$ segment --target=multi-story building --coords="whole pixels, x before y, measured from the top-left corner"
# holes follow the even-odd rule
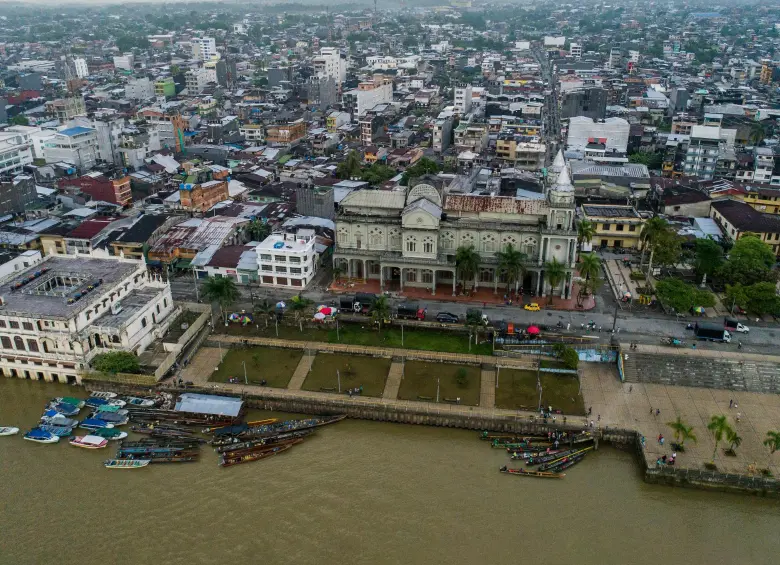
[[[161,149],[161,145],[159,135],[159,131],[155,128],[133,126],[124,129],[121,134],[120,138],[118,151],[121,159],[122,166],[131,169],[138,169],[142,167],[146,164],[145,159]]]
[[[567,149],[584,152],[589,144],[596,142],[604,145],[606,150],[623,153],[627,151],[630,128],[629,123],[621,118],[609,118],[605,120],[594,121],[593,119],[581,116],[570,118],[567,139]]]
[[[339,127],[350,123],[351,119],[351,115],[346,112],[341,112],[334,110],[327,115],[326,120],[326,126],[329,133],[336,133]]]
[[[207,61],[218,56],[215,39],[211,37],[203,37],[201,38],[194,38],[191,40],[193,56],[202,61]]]
[[[120,56],[113,56],[113,62],[115,69],[118,69],[132,71],[134,67],[135,62],[134,55],[127,53]]]
[[[576,59],[581,59],[582,55],[582,45],[578,43],[571,43],[569,52],[570,56],[571,56]]]
[[[147,77],[137,79],[132,80],[127,83],[125,87],[125,99],[136,101],[143,101],[155,99],[155,84]]]
[[[187,210],[204,213],[218,203],[229,199],[228,182],[223,180],[212,180],[207,182],[193,184],[185,183],[180,188],[180,202],[182,207]]]
[[[202,93],[211,80],[211,74],[205,69],[197,69],[195,70],[191,70],[185,74],[185,78],[187,91],[189,95],[196,95]]]
[[[780,217],[775,215],[763,213],[755,209],[747,203],[732,199],[716,200],[711,204],[710,215],[721,228],[726,236],[733,242],[748,233],[756,235],[771,247],[776,256],[780,256]]]
[[[363,116],[366,112],[379,104],[392,102],[393,92],[391,80],[384,78],[380,78],[373,81],[368,81],[359,83],[357,88],[344,93],[342,97],[344,110],[350,112],[354,119]]]
[[[35,180],[32,176],[24,175],[17,175],[12,178],[5,180],[0,180],[0,214],[17,214],[29,209],[38,199]]]
[[[73,61],[76,76],[79,78],[86,78],[89,74],[88,66],[86,60],[83,58],[74,58]]]
[[[637,249],[641,247],[641,235],[643,220],[635,209],[631,206],[582,204],[583,219],[589,221],[594,225],[595,231],[593,242],[601,248],[628,248]]]
[[[239,132],[244,138],[247,143],[263,143],[265,139],[265,126],[258,124],[241,124],[239,127]]]
[[[287,288],[304,289],[312,280],[317,270],[318,256],[316,249],[316,235],[313,229],[298,229],[297,232],[271,235],[255,248],[257,258],[259,275],[258,282],[261,286],[280,288]]]
[[[334,261],[348,276],[378,281],[382,290],[391,288],[403,290],[405,286],[428,288],[434,295],[439,289],[456,294],[458,282],[467,287],[489,287],[495,292],[509,286],[499,271],[496,253],[511,245],[528,256],[527,274],[520,285],[543,295],[553,292],[566,298],[572,295],[572,278],[576,257],[576,232],[573,228],[574,216],[574,190],[566,167],[542,198],[528,200],[491,194],[450,192],[449,187],[439,188],[424,182],[401,191],[358,190],[347,195],[340,203],[336,218],[336,242]],[[459,281],[455,259],[457,249],[472,246],[480,255],[480,266],[473,280]],[[544,275],[544,263],[554,259],[564,264],[566,275],[558,287],[552,290]]]
[[[307,131],[306,123],[300,119],[286,124],[280,124],[270,125],[266,127],[265,134],[266,141],[269,145],[280,146],[290,146],[298,144],[306,135]]]
[[[74,96],[46,102],[45,107],[46,113],[57,119],[63,124],[77,116],[86,114],[86,105],[83,97],[79,96]]]
[[[173,149],[178,152],[182,151],[185,145],[184,140],[185,121],[178,110],[178,106],[169,103],[164,105],[148,107],[140,109],[137,113],[138,118],[146,120],[150,127],[157,130],[162,148],[168,148]]]
[[[61,161],[73,164],[79,171],[84,172],[88,171],[94,167],[98,161],[97,138],[96,129],[79,126],[58,130],[51,141],[47,142],[44,150],[46,163],[53,163]]]
[[[697,176],[706,180],[713,178],[720,151],[721,137],[719,127],[697,126],[691,129],[690,139],[686,154],[684,166],[684,173],[688,176]]]
[[[545,166],[546,150],[546,146],[539,137],[531,136],[525,136],[502,132],[498,136],[496,143],[496,153],[498,158],[516,168],[533,171],[539,171]]]
[[[329,77],[334,79],[340,88],[346,78],[346,61],[344,56],[339,49],[332,47],[322,47],[319,54],[312,61],[315,74],[319,77]]]
[[[463,119],[454,130],[454,144],[459,151],[468,150],[479,153],[487,147],[489,136],[489,128],[488,124],[475,122]]]
[[[0,133],[0,176],[14,175],[22,172],[24,167],[33,163],[33,148],[32,131],[11,131],[17,128],[10,128]],[[25,127],[26,130],[34,129]]]
[[[125,175],[113,177],[108,177],[98,172],[90,172],[81,177],[75,178],[68,178],[60,180],[59,184],[60,188],[71,187],[76,187],[82,192],[89,195],[95,200],[109,202],[124,207],[130,205],[132,201],[130,177]]]
[[[82,373],[96,354],[119,350],[140,354],[154,341],[165,334],[176,312],[168,283],[149,275],[145,262],[126,259],[101,259],[78,257],[54,256],[20,271],[15,271],[0,282],[0,294],[4,298],[0,304],[0,371],[4,376],[67,383],[80,383]]]
[[[112,110],[96,112],[89,117],[84,116],[78,117],[68,124],[69,127],[78,126],[90,128],[95,130],[97,138],[97,156],[100,161],[117,165],[122,163],[119,149],[120,143],[120,139],[126,125],[124,116]]]
[[[755,162],[755,166],[753,178],[755,182],[766,184],[771,184],[775,168],[775,159],[772,147],[754,147]]]
[[[154,92],[155,96],[162,96],[168,98],[175,96],[176,92],[176,86],[173,77],[167,77],[165,78],[156,80],[154,84]]]
[[[565,119],[577,116],[584,116],[594,120],[603,120],[606,115],[606,110],[608,95],[607,89],[596,87],[590,88],[579,88],[563,92],[561,98],[561,118]]]
[[[433,125],[432,136],[432,149],[436,152],[440,153],[448,149],[452,140],[452,131],[454,123],[454,112],[452,107],[447,107],[438,116]]]
[[[473,99],[472,84],[463,84],[455,87],[454,90],[454,99],[455,113],[462,116],[471,112]]]

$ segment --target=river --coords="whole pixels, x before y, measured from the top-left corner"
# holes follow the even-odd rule
[[[780,504],[772,500],[643,484],[635,462],[630,455],[604,447],[558,480],[506,476],[497,471],[507,460],[506,454],[479,441],[475,432],[348,420],[323,429],[287,453],[262,461],[223,469],[218,467],[216,455],[206,446],[198,463],[153,466],[131,471],[108,471],[100,464],[113,453],[113,446],[93,452],[63,444],[40,445],[22,440],[21,433],[35,424],[48,397],[85,394],[80,388],[13,379],[0,379],[0,424],[22,427],[20,436],[0,438],[0,478],[3,488],[0,509],[0,565],[57,563],[100,564],[340,564],[503,564],[525,562],[566,565],[751,564],[778,563]]]

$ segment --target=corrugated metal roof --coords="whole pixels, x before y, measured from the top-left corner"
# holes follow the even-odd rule
[[[239,398],[197,394],[193,393],[184,393],[180,397],[176,404],[175,409],[177,411],[192,413],[218,415],[237,417],[240,413],[243,401]]]
[[[405,202],[406,196],[405,192],[369,190],[357,190],[344,197],[340,204],[341,207],[363,207],[374,208],[403,209]]]

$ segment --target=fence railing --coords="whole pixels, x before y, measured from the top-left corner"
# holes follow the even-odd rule
[[[751,475],[726,473],[694,469],[661,467],[648,469],[646,473],[651,477],[669,477],[693,483],[706,483],[715,486],[723,486],[766,490],[780,493],[780,480],[775,478]]]

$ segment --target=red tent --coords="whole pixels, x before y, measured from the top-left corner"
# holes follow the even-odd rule
[[[540,329],[536,326],[532,325],[533,326],[528,327],[527,332],[530,335],[537,335],[540,333]]]

